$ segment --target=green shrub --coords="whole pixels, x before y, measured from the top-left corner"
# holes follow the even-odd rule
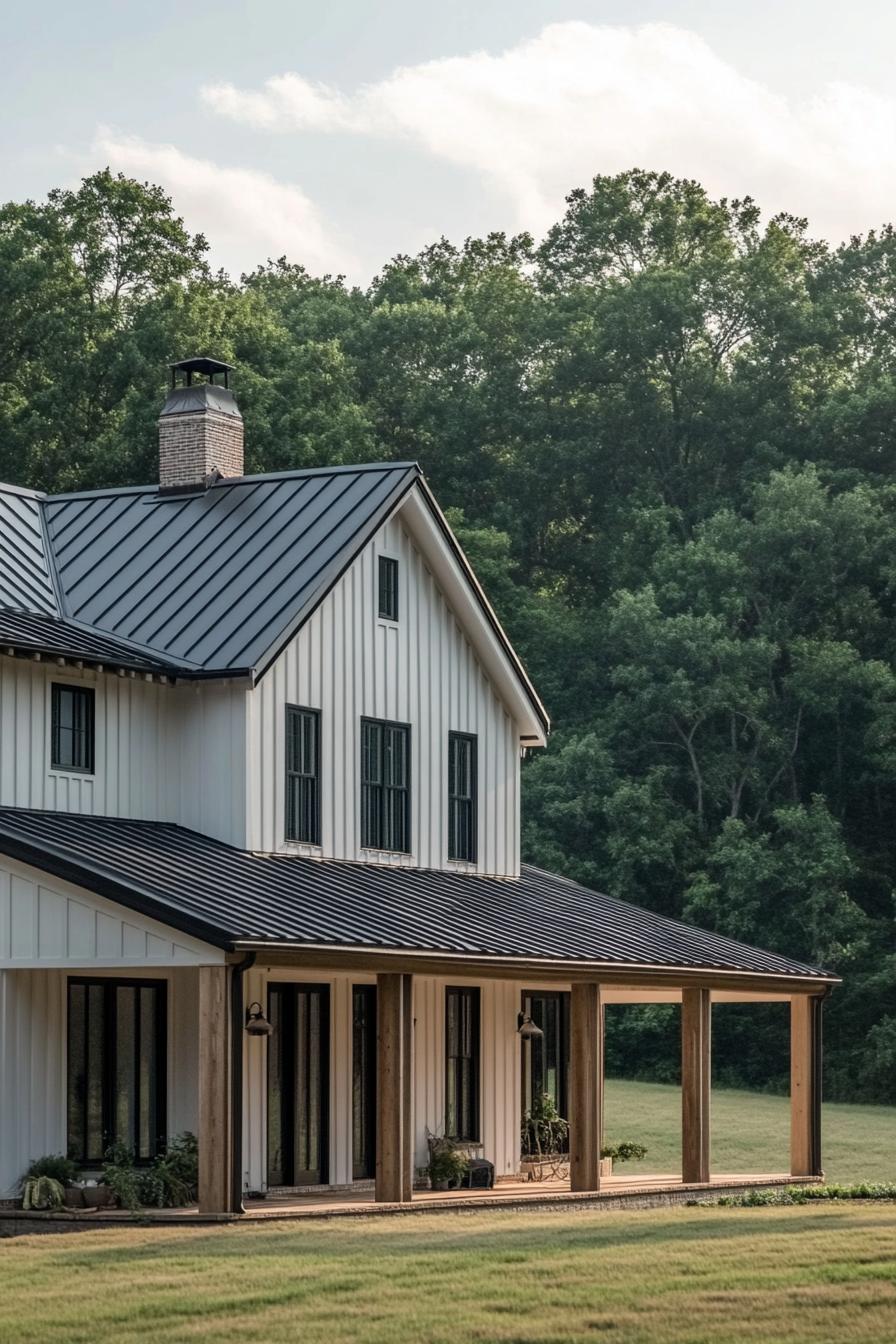
[[[24,1174],[23,1181],[44,1176],[51,1177],[63,1186],[73,1183],[77,1176],[78,1169],[76,1164],[73,1160],[62,1154],[51,1154],[33,1160]]]
[[[776,1189],[756,1190],[733,1196],[722,1196],[715,1200],[700,1201],[702,1206],[731,1207],[749,1207],[803,1205],[814,1201],[833,1200],[896,1200],[896,1183],[866,1183],[852,1184],[832,1184],[797,1186]]]
[[[632,1160],[642,1160],[647,1154],[647,1148],[641,1144],[625,1141],[617,1145],[602,1147],[601,1152],[601,1158],[610,1158],[620,1163]]]
[[[521,1134],[521,1149],[523,1157],[539,1159],[556,1157],[568,1149],[569,1122],[561,1116],[551,1096],[543,1092],[534,1102],[532,1108],[525,1111],[522,1121]]]

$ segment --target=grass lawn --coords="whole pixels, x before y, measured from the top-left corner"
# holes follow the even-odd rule
[[[481,1213],[183,1229],[135,1227],[11,1239],[0,1247],[0,1340],[18,1344],[129,1344],[133,1341],[215,1341],[322,1344],[461,1344],[474,1341],[550,1344],[598,1338],[629,1344],[738,1344],[748,1341],[858,1341],[891,1344],[896,1337],[896,1211],[892,1205],[845,1205],[749,1209],[686,1208],[638,1213],[587,1212]]]
[[[787,1098],[729,1090],[712,1091],[712,1167],[719,1173],[785,1172],[789,1166],[789,1102]],[[644,1162],[625,1164],[620,1173],[662,1173],[680,1171],[680,1090],[670,1086],[607,1079],[605,1095],[605,1133],[607,1143],[630,1139],[647,1145],[648,1155]],[[896,1181],[896,1107],[828,1103],[823,1106],[822,1147],[826,1177],[833,1182]]]

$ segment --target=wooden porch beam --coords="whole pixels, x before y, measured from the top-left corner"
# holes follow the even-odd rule
[[[600,1185],[601,1105],[603,1064],[602,1057],[602,1016],[599,984],[591,983],[573,983],[571,988],[570,1011],[569,1134],[570,1156],[570,1186],[572,1191],[597,1191]]]
[[[794,996],[791,1000],[791,1172],[796,1178],[823,1175],[821,1152],[821,1026],[822,1000],[820,996]]]
[[[682,1179],[684,1183],[708,1183],[710,1176],[711,1001],[709,989],[689,989],[682,992],[681,1023],[682,1076]]]
[[[231,1213],[231,1148],[230,1039],[230,1008],[228,990],[230,968],[225,965],[199,966],[198,1117],[198,1177],[200,1213]]]
[[[412,978],[409,974],[380,973],[377,977],[377,1107],[375,1197],[377,1202],[409,1202],[412,1194],[413,1160],[412,1071]]]

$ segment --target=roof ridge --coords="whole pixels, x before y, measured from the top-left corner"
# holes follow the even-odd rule
[[[422,476],[422,471],[417,461],[385,461],[376,462],[290,469],[277,472],[257,473],[231,477],[222,477],[214,482],[205,493],[237,486],[252,485],[260,482],[302,478],[318,475],[330,476],[339,474],[414,469]],[[0,483],[0,491],[8,488],[17,493],[31,494],[50,503],[107,496],[124,496],[130,494],[151,494],[159,497],[160,503],[190,497],[190,493],[161,495],[157,484],[100,487],[93,489],[54,493],[50,494],[30,491],[17,487],[6,487]]]

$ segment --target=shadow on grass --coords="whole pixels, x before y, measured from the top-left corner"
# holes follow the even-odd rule
[[[106,1234],[117,1239],[110,1245],[102,1229],[87,1233],[55,1234],[46,1261],[67,1268],[93,1269],[130,1262],[153,1262],[175,1257],[181,1266],[204,1260],[245,1262],[247,1254],[255,1261],[293,1256],[303,1263],[334,1261],[359,1255],[376,1261],[400,1255],[404,1258],[475,1256],[495,1264],[522,1264],[537,1255],[541,1260],[606,1248],[732,1242],[760,1237],[792,1237],[818,1229],[821,1206],[802,1207],[799,1211],[770,1207],[766,1209],[688,1210],[688,1220],[672,1221],[665,1210],[659,1222],[648,1211],[638,1215],[638,1223],[620,1222],[614,1211],[593,1215],[586,1224],[556,1226],[560,1213],[541,1215],[536,1222],[511,1212],[489,1214],[492,1226],[480,1230],[464,1225],[464,1215],[441,1216],[439,1226],[420,1229],[415,1216],[398,1227],[383,1228],[380,1220],[368,1220],[349,1229],[331,1223],[228,1226],[198,1235],[187,1228],[157,1232],[143,1224],[136,1230],[152,1240],[121,1246],[119,1228]],[[854,1227],[848,1207],[833,1206],[823,1205],[825,1228]],[[881,1211],[880,1220],[862,1220],[862,1233],[892,1228],[892,1216]],[[57,1237],[66,1237],[66,1245],[58,1245]],[[93,1237],[103,1237],[104,1244],[95,1244]],[[588,1214],[567,1215],[579,1220]]]

